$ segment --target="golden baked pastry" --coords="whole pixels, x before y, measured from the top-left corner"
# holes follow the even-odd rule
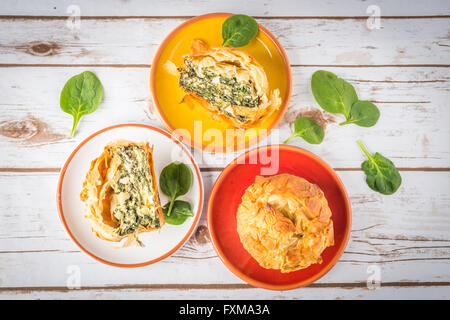
[[[268,116],[280,107],[281,101],[279,88],[270,92],[267,77],[263,68],[254,58],[245,52],[229,47],[217,47],[209,48],[202,40],[193,40],[190,54],[184,57],[184,66],[178,68],[171,62],[166,63],[166,69],[179,77],[179,85],[186,93],[188,98],[194,99],[216,116],[239,128],[246,128],[255,125],[257,121]]]
[[[86,176],[80,196],[81,200],[85,202],[87,207],[87,213],[86,217],[90,223],[93,231],[101,239],[117,242],[124,238],[128,238],[125,244],[129,246],[135,239],[141,244],[137,238],[138,233],[147,232],[161,228],[165,221],[160,204],[154,169],[153,152],[148,143],[137,143],[121,140],[107,145],[102,154],[91,162],[90,168]]]
[[[261,266],[268,269],[279,269],[282,273],[286,273],[305,268],[313,264],[322,262],[321,255],[324,249],[334,244],[334,238],[333,223],[331,219],[331,211],[323,192],[317,185],[310,183],[306,180],[290,174],[281,174],[276,176],[266,177],[257,176],[254,183],[246,189],[237,212],[237,231],[244,247]]]

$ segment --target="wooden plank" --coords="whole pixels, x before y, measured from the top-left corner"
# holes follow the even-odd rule
[[[94,2],[86,0],[82,0],[75,3],[80,7],[82,16],[190,16],[214,12],[226,12],[241,13],[256,16],[299,16],[303,17],[314,16],[368,16],[367,8],[371,5],[379,6],[382,16],[390,16],[441,15],[450,13],[450,8],[446,0],[431,0],[426,2],[401,0],[397,1],[379,0],[368,3],[363,0],[347,0],[343,6],[341,1],[335,0],[329,1],[305,0],[301,1],[285,0],[266,0],[262,1],[254,0],[248,0],[243,7],[241,1],[235,0],[229,0],[225,2],[217,0],[208,1],[207,5],[200,1],[171,0],[170,2],[158,1],[133,0],[121,1],[117,0],[109,1],[107,6],[99,4],[99,1]],[[61,1],[53,0],[40,1],[38,5],[26,0],[3,0],[0,5],[0,12],[5,15],[68,16],[67,8],[75,2],[68,0]]]
[[[370,290],[365,287],[350,288],[351,286],[342,288],[309,286],[304,288],[294,290],[278,292],[255,288],[243,288],[239,285],[222,288],[200,288],[185,286],[178,288],[170,288],[166,289],[163,287],[143,289],[137,288],[111,289],[107,288],[79,289],[53,288],[37,290],[30,288],[19,288],[11,290],[0,290],[0,299],[67,299],[71,300],[80,299],[159,299],[191,300],[216,299],[234,299],[238,300],[253,299],[288,299],[297,300],[311,299],[315,300],[338,299],[418,299],[422,300],[435,299],[448,299],[450,295],[450,286],[416,286],[394,287],[388,286]]]
[[[0,178],[0,210],[2,217],[0,228],[0,287],[65,287],[68,276],[68,267],[74,265],[80,268],[82,286],[86,287],[170,284],[232,284],[244,283],[227,270],[215,253],[207,235],[205,209],[198,229],[192,238],[172,256],[156,264],[142,268],[126,269],[105,266],[81,252],[69,238],[58,218],[54,203],[54,190],[58,175],[54,173],[1,173]],[[350,195],[353,209],[353,223],[351,239],[342,258],[331,271],[317,282],[321,284],[366,283],[369,266],[376,266],[380,268],[382,282],[414,282],[424,282],[441,283],[450,281],[450,214],[450,197],[447,191],[450,186],[450,172],[402,172],[403,185],[395,195],[387,197],[371,191],[366,186],[362,172],[344,171],[339,173]],[[203,173],[207,198],[212,185],[219,173]],[[17,195],[21,195],[21,201],[17,201]]]
[[[278,19],[258,18],[258,21],[274,34],[286,50],[292,65],[425,65],[448,65],[449,43],[449,18],[442,18],[400,19],[386,19],[381,21],[381,29],[368,30],[365,19],[323,19],[319,18],[303,19]],[[79,65],[135,65],[145,67],[150,65],[157,48],[170,31],[187,19],[175,18],[170,19],[152,18],[103,19],[87,18],[81,20],[80,29],[68,30],[65,19],[29,19],[13,17],[0,19],[0,63],[8,65],[22,64]]]
[[[149,68],[90,68],[72,67],[62,68],[40,67],[16,67],[11,68],[0,68],[0,92],[4,93],[0,104],[3,111],[0,115],[0,146],[4,154],[0,159],[0,168],[6,169],[49,168],[54,171],[61,167],[69,154],[83,139],[94,132],[111,125],[130,122],[144,123],[163,128],[153,109],[149,89]],[[317,67],[293,67],[293,94],[289,108],[281,124],[263,144],[283,142],[291,133],[293,120],[300,114],[311,116],[326,126],[326,136],[324,142],[318,146],[309,145],[300,138],[291,140],[291,144],[305,148],[322,157],[335,168],[359,168],[364,157],[355,142],[358,138],[363,140],[371,152],[377,151],[391,158],[400,168],[450,168],[448,146],[450,142],[449,111],[447,105],[449,74],[449,68],[427,67],[404,68],[386,67],[329,67],[325,68],[350,81],[356,88],[360,98],[374,101],[381,110],[381,117],[378,124],[370,129],[351,125],[339,127],[340,116],[321,112],[310,91],[310,77]],[[69,77],[87,69],[94,71],[100,78],[105,89],[103,102],[97,111],[81,119],[75,138],[68,138],[72,124],[71,116],[61,111],[58,104],[61,88]],[[192,150],[200,166],[222,168],[236,157],[236,153],[214,155]]]

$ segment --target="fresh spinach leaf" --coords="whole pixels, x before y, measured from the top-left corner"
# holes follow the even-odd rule
[[[191,169],[185,164],[177,161],[168,165],[162,170],[159,181],[161,189],[163,193],[170,197],[170,204],[168,210],[167,215],[170,216],[176,198],[187,193],[189,190],[192,184],[193,175]]]
[[[349,119],[352,106],[358,99],[356,92],[353,86],[346,81],[338,77],[333,73],[322,70],[318,70],[313,74],[311,82],[311,87],[313,95],[318,104],[326,111],[332,113],[343,113],[347,120]]]
[[[301,116],[296,119],[294,123],[294,134],[283,142],[286,143],[290,140],[295,137],[302,137],[306,141],[311,144],[319,144],[323,141],[324,135],[324,130],[313,120],[307,117]]]
[[[364,127],[370,127],[376,124],[380,116],[380,111],[372,102],[359,100],[352,105],[349,119],[344,122],[340,123],[340,125],[350,124],[352,123]]]
[[[226,19],[222,26],[223,47],[227,45],[234,47],[241,47],[246,45],[257,35],[258,31],[258,25],[255,19],[249,16],[240,14],[238,15],[234,15]]]
[[[169,214],[170,202],[169,202],[162,208],[165,218],[166,223],[174,225],[180,225],[185,222],[187,218],[194,216],[191,204],[188,202],[180,200],[176,200],[173,204],[171,214]]]
[[[73,137],[76,128],[81,117],[87,114],[94,112],[98,107],[102,99],[103,93],[103,88],[101,83],[94,73],[86,71],[74,76],[68,80],[62,90],[60,97],[60,107],[65,112],[72,115],[74,120],[71,135]]]
[[[379,192],[385,195],[390,195],[396,192],[401,185],[402,179],[397,169],[392,161],[378,153],[372,156],[366,149],[360,140],[356,141],[360,147],[368,158],[368,160],[364,161],[361,166],[362,169],[366,175],[366,181],[369,187],[375,191]]]

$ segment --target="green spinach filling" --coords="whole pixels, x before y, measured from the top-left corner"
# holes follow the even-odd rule
[[[122,236],[137,232],[139,226],[159,228],[160,224],[156,209],[156,204],[154,200],[154,193],[152,189],[152,179],[147,162],[147,154],[146,150],[135,145],[117,147],[117,154],[122,160],[118,170],[116,183],[112,185],[117,200],[117,204],[113,210],[115,218],[120,221],[119,231],[119,235]],[[148,203],[153,204],[149,208]]]
[[[252,108],[256,107],[260,104],[260,100],[256,93],[254,88],[250,83],[240,82],[235,78],[230,78],[216,73],[206,68],[194,68],[191,60],[185,59],[186,68],[179,68],[180,73],[179,84],[183,88],[200,96],[216,107],[222,112],[241,121],[246,121],[246,116],[236,116],[225,109],[230,106],[234,105]]]

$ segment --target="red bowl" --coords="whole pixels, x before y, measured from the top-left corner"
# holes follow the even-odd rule
[[[207,215],[208,230],[215,250],[220,258],[230,271],[243,280],[255,286],[273,290],[287,290],[307,285],[318,279],[329,271],[339,259],[345,248],[350,235],[351,225],[351,205],[344,185],[334,170],[320,158],[310,152],[296,147],[284,145],[271,145],[261,147],[248,151],[237,158],[224,169],[215,182],[208,200]],[[326,248],[322,254],[323,262],[319,264],[314,264],[307,268],[289,273],[282,273],[277,270],[263,268],[250,255],[244,248],[237,233],[236,212],[246,188],[254,182],[257,175],[269,176],[283,173],[289,173],[303,178],[318,185],[323,191],[328,201],[332,214],[335,242],[334,246]]]

